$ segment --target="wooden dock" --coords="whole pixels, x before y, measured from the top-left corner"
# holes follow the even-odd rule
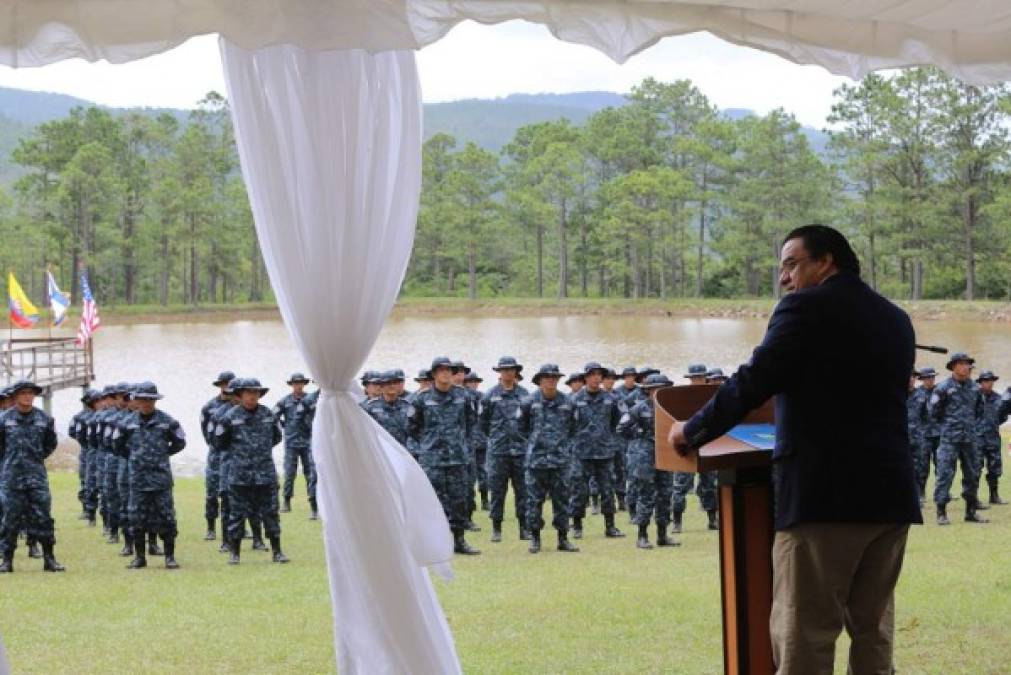
[[[0,343],[0,381],[5,385],[21,379],[28,379],[43,389],[43,400],[46,411],[50,412],[53,391],[74,387],[86,387],[95,380],[92,343],[90,339],[85,346],[77,345],[75,337],[10,338]]]

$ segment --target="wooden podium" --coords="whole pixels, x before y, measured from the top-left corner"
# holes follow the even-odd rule
[[[695,473],[716,470],[719,476],[718,499],[720,519],[719,536],[723,625],[724,671],[727,675],[772,675],[774,671],[769,626],[772,601],[772,548],[774,533],[771,474],[772,451],[761,450],[728,436],[723,436],[686,456],[680,456],[666,440],[673,420],[686,421],[706,404],[718,389],[718,385],[686,385],[658,390],[656,402],[656,469]],[[750,413],[742,423],[774,423],[772,399]]]

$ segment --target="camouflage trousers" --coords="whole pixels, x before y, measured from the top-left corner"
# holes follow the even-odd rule
[[[477,481],[478,489],[484,491],[488,489],[488,478],[486,461],[487,457],[487,451],[486,447],[480,447],[475,450],[476,461]]]
[[[105,452],[106,456],[102,478],[102,492],[107,524],[112,528],[116,528],[126,524],[119,521],[122,507],[122,500],[128,498],[128,495],[121,495],[118,486],[118,472],[121,458]]]
[[[220,472],[221,458],[219,453],[212,449],[208,449],[207,459],[205,469],[205,519],[216,519],[220,513],[220,509],[219,502],[223,500],[220,494]]]
[[[612,466],[613,480],[615,494],[625,497],[627,492],[627,460],[624,443],[615,453]]]
[[[950,499],[950,490],[954,481],[957,463],[961,465],[962,483],[962,495],[967,504],[975,504],[978,490],[978,478],[979,472],[977,468],[980,456],[979,449],[974,442],[954,442],[942,441],[938,447],[937,456],[937,471],[934,495],[934,502],[938,505],[945,505]]]
[[[245,521],[262,522],[264,532],[269,538],[280,537],[281,532],[279,512],[278,485],[228,485],[228,534],[230,539],[234,541],[242,538],[245,531]]]
[[[472,489],[468,483],[468,465],[438,466],[425,466],[424,470],[436,493],[452,530],[463,530],[468,520],[467,507],[467,491]]]
[[[117,486],[120,497],[120,509],[118,521],[125,534],[130,526],[132,522],[130,511],[130,486],[128,461],[121,458],[119,464],[117,471]]]
[[[931,463],[933,463],[935,468],[935,476],[937,472],[937,452],[940,440],[939,437],[923,437],[915,447],[914,458],[914,469],[919,489],[921,495],[925,494],[926,486],[929,476]]]
[[[317,479],[315,467],[310,447],[288,447],[286,444],[284,454],[284,472],[283,495],[285,499],[292,499],[294,492],[294,484],[298,471],[299,462],[301,462],[302,471],[307,485],[307,495],[310,500],[315,500]]]
[[[90,514],[94,514],[99,507],[100,503],[103,469],[104,471],[104,457],[102,453],[94,448],[90,448],[87,455],[86,478],[87,487],[86,502],[85,508]],[[105,513],[104,504],[101,510]]]
[[[78,459],[78,466],[79,488],[77,496],[83,511],[87,511],[88,497],[88,470],[89,456],[91,453],[91,447],[81,444]]]
[[[0,522],[0,553],[12,556],[16,546],[17,537],[20,531],[25,531],[27,535],[41,541],[54,541],[54,522],[51,515],[52,498],[48,485],[44,484],[25,488],[0,488],[0,511],[2,515]]]
[[[469,463],[467,465],[467,485],[466,508],[468,516],[468,520],[472,520],[473,513],[476,511],[476,502],[474,489],[478,478],[478,469],[476,451],[472,451]]]
[[[537,531],[544,529],[545,523],[542,515],[544,502],[550,495],[552,506],[552,526],[558,531],[567,531],[569,518],[568,506],[570,498],[567,472],[565,468],[527,468],[525,474],[526,504],[526,529]]]
[[[613,458],[606,459],[578,459],[573,462],[571,478],[570,517],[575,518],[585,518],[587,504],[590,496],[589,483],[592,478],[596,483],[599,491],[602,514],[610,515],[615,513],[613,478]]]
[[[695,473],[679,472],[674,474],[673,485],[672,510],[677,514],[683,513],[686,509],[687,496],[691,490],[695,481]],[[699,499],[703,510],[709,511],[717,509],[716,498],[716,481],[717,475],[715,471],[698,473],[698,485],[696,489],[696,493]]]
[[[172,490],[170,489],[143,491],[133,490],[129,492],[128,504],[130,529],[136,537],[143,532],[156,533],[164,539],[177,536],[178,532]]]
[[[631,468],[634,462],[632,453],[634,447],[630,441],[623,450],[626,460],[626,478],[627,482],[626,491],[626,504],[629,514],[634,516],[638,498],[636,482],[633,475],[633,471]]]
[[[630,466],[630,485],[634,486],[636,497],[636,508],[632,511],[633,523],[637,525],[648,525],[655,513],[655,522],[660,526],[665,526],[671,521],[671,509],[674,481],[674,476],[671,472],[655,470],[653,458],[637,457]]]
[[[525,457],[512,455],[487,455],[488,488],[490,495],[490,517],[492,521],[499,522],[503,521],[504,509],[508,487],[511,482],[514,495],[514,509],[517,521],[521,523],[525,523]]]
[[[977,474],[977,484],[981,476],[984,465],[987,471],[987,481],[994,481],[1002,476],[1002,467],[1001,444],[988,443],[980,446],[981,461],[979,462]]]

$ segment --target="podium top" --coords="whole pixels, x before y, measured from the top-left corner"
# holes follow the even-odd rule
[[[722,436],[685,456],[679,455],[667,441],[667,436],[674,421],[686,421],[706,404],[716,394],[719,384],[677,386],[659,390],[656,399],[656,467],[661,470],[684,472],[696,472],[767,465],[771,463],[771,444],[768,438],[754,439],[755,433],[765,436],[775,432],[770,427],[739,429],[740,433]],[[741,422],[745,425],[774,425],[773,399],[770,399],[747,415]]]

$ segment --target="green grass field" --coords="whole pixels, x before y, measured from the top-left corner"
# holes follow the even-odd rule
[[[0,625],[15,673],[119,673],[134,672],[239,673],[333,673],[331,619],[319,522],[309,522],[304,498],[297,496],[294,513],[283,514],[284,542],[291,565],[271,565],[268,554],[245,551],[240,567],[227,566],[215,543],[203,542],[203,481],[180,478],[175,489],[181,532],[177,555],[183,569],[167,572],[158,557],[147,570],[127,571],[117,547],[101,542],[100,533],[77,520],[76,475],[59,473],[52,476],[59,559],[69,568],[65,574],[43,574],[39,560],[27,560],[25,548],[18,548],[15,575],[0,577]],[[503,544],[488,544],[489,524],[482,512],[479,522],[485,530],[469,537],[485,554],[455,561],[456,581],[436,584],[467,673],[722,673],[716,536],[704,530],[705,519],[692,497],[681,548],[638,551],[632,539],[604,540],[602,517],[590,518],[580,554],[556,554],[552,536],[540,556],[528,555],[512,520],[507,520]],[[900,673],[1011,674],[1011,506],[990,508],[990,525],[972,527],[961,522],[962,502],[953,502],[950,511],[959,517],[946,529],[930,524],[913,529],[898,594],[897,665]],[[631,535],[625,514],[618,514],[618,525]],[[840,642],[839,664],[843,664],[845,646]]]

